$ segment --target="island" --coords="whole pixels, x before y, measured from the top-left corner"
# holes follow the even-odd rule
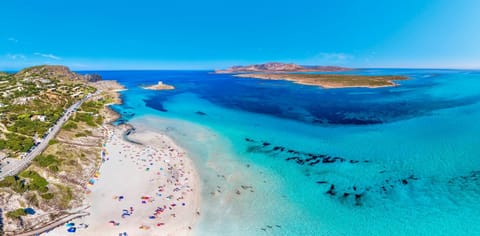
[[[327,72],[348,71],[353,69],[343,67],[333,66],[309,66],[299,65],[292,63],[269,62],[271,63],[249,65],[245,66],[235,66],[222,70],[215,70],[215,73],[219,74],[250,73],[259,73],[257,72],[266,73],[282,73],[305,72]]]
[[[355,75],[333,74],[312,74],[298,73],[294,74],[276,73],[277,74],[269,73],[252,73],[250,74],[240,74],[234,75],[235,77],[248,78],[252,78],[268,80],[284,80],[291,81],[297,84],[319,86],[325,88],[349,88],[353,87],[374,88],[395,86],[399,85],[394,81],[403,80],[407,80],[408,78],[404,76],[384,75],[373,76],[365,75]]]
[[[162,81],[158,81],[158,83],[154,85],[146,86],[142,86],[143,89],[154,90],[171,90],[175,89],[175,87],[171,85],[164,84]]]

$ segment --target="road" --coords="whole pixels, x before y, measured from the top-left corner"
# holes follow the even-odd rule
[[[64,115],[56,122],[57,123],[48,130],[50,130],[45,138],[27,154],[25,154],[21,160],[17,162],[12,162],[9,164],[4,165],[1,169],[2,170],[0,174],[0,180],[7,176],[17,175],[18,173],[29,166],[34,158],[39,155],[48,147],[49,141],[53,139],[60,130],[64,124],[71,116],[83,103],[86,100],[92,96],[92,94],[88,94],[88,95],[68,108],[64,113]]]

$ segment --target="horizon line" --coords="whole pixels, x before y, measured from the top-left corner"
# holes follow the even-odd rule
[[[108,67],[102,68],[89,68],[75,69],[75,66],[71,66],[59,64],[41,64],[39,65],[35,65],[14,69],[5,69],[7,70],[0,69],[0,71],[5,72],[17,72],[23,69],[31,67],[40,66],[64,66],[68,67],[72,71],[78,72],[99,71],[210,71],[214,71],[218,69],[210,68],[207,69],[203,68],[186,68],[178,69],[180,68],[175,69],[171,68],[172,69],[166,68],[138,68],[112,69],[108,69]],[[405,69],[405,70],[409,69],[426,70],[480,70],[480,67],[426,67],[428,66],[422,67],[415,67],[397,66],[399,67],[391,66],[365,67],[358,67],[338,66],[354,70],[377,69],[396,69],[400,70]]]
[[[79,70],[75,69],[72,69],[72,71],[80,72],[85,71],[210,71],[214,72],[216,69],[198,69],[193,68],[189,69],[172,69],[162,68],[164,69],[156,68],[147,68],[143,69],[139,68],[130,68],[128,69],[83,69]],[[450,67],[452,68],[444,67],[344,67],[353,70],[377,69],[396,69],[400,70],[404,69],[407,70],[411,69],[426,70],[480,70],[480,66],[479,68],[468,68]],[[336,72],[334,71],[324,71],[327,72]]]

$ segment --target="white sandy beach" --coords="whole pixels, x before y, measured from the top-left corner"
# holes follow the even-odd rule
[[[130,134],[129,139],[142,144],[134,144],[123,139],[123,134],[126,130],[127,126],[117,127],[107,126],[108,137],[102,156],[104,160],[97,174],[90,181],[94,184],[89,184],[85,201],[85,205],[89,205],[89,216],[72,221],[76,226],[62,226],[44,235],[66,235],[68,228],[76,227],[74,235],[189,235],[195,226],[199,213],[200,193],[198,183],[198,177],[193,164],[184,151],[177,146],[171,139],[160,133],[143,130],[139,133]]]

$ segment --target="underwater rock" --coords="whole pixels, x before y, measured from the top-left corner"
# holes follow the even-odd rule
[[[332,183],[329,189],[329,190],[325,193],[330,195],[333,196],[336,194],[335,189],[335,185],[333,184]]]
[[[318,164],[319,162],[320,164],[320,160],[317,160],[308,164],[311,166],[313,166]]]

